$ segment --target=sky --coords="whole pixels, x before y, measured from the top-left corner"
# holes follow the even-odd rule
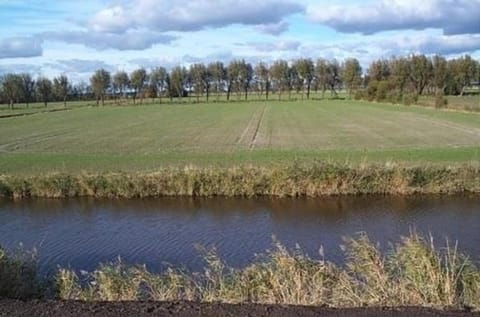
[[[439,54],[453,58],[467,53],[480,60],[480,0],[329,0],[90,0],[74,1],[66,0],[0,0],[0,73],[23,72],[51,77],[64,73],[74,81],[86,81],[96,69],[102,68],[113,72],[119,70],[131,71],[140,67],[152,68],[158,66],[171,67],[181,64],[186,66],[196,62],[210,62],[218,60],[228,63],[231,59],[242,58],[252,63],[267,62],[280,58],[290,60],[300,57],[338,59],[356,57],[365,68],[374,59],[420,53],[430,55]]]

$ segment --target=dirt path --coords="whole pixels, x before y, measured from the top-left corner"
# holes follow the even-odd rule
[[[352,316],[369,317],[404,317],[421,316],[432,317],[436,316],[447,317],[479,317],[480,313],[441,311],[425,308],[400,308],[396,309],[378,308],[335,309],[312,307],[297,307],[274,305],[259,305],[247,304],[237,305],[215,304],[204,304],[185,302],[115,302],[108,303],[98,302],[75,302],[49,301],[45,302],[35,301],[26,302],[3,300],[0,304],[0,316],[95,316],[154,316],[169,317],[173,316],[184,317],[193,317],[197,316],[208,317],[240,317],[244,316],[255,317],[284,317],[288,316],[323,317],[348,317]]]

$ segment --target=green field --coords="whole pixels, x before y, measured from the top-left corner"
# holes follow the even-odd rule
[[[378,162],[445,163],[449,164],[480,161],[480,114],[436,110],[422,107],[411,107],[346,100],[316,100],[310,101],[280,102],[276,101],[264,102],[207,103],[178,105],[160,105],[88,107],[77,107],[71,110],[0,119],[0,173],[16,174],[58,171],[63,172],[146,171],[171,165],[226,166],[242,164],[268,165],[272,163],[290,163],[294,160],[311,161],[318,159],[334,162]]]

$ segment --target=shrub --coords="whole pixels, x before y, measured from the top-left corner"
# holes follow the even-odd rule
[[[437,93],[435,97],[435,107],[438,108],[443,108],[447,106],[448,104],[448,99],[446,98],[445,97],[443,93]]]

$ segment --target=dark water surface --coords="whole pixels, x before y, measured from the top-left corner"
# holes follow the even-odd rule
[[[216,247],[220,255],[228,264],[239,267],[246,265],[254,259],[256,254],[264,251],[272,246],[272,236],[289,247],[293,247],[298,243],[310,256],[318,258],[320,245],[324,247],[326,259],[340,263],[344,260],[340,247],[342,236],[354,234],[361,231],[367,232],[371,239],[380,242],[382,246],[388,246],[388,242],[398,242],[401,235],[405,235],[413,228],[418,232],[432,234],[438,244],[444,245],[446,236],[452,241],[458,240],[460,249],[470,255],[475,261],[480,262],[480,197],[456,196],[382,197],[345,197],[314,199],[166,199],[128,200],[95,200],[91,199],[0,201],[0,244],[8,249],[15,249],[21,242],[26,249],[37,248],[42,272],[52,272],[58,265],[85,270],[93,270],[99,262],[113,261],[120,255],[125,262],[146,264],[152,270],[162,270],[166,263],[195,270],[204,266],[195,245],[199,244],[208,247]]]

